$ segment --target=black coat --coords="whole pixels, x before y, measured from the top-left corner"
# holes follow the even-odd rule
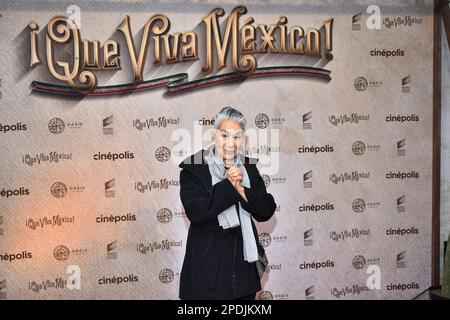
[[[180,278],[180,299],[233,299],[247,296],[261,290],[261,286],[256,267],[256,263],[249,263],[244,260],[242,232],[240,226],[227,229],[220,227],[217,217],[220,213],[234,204],[238,207],[239,201],[243,208],[249,212],[256,221],[260,222],[269,220],[274,213],[276,206],[273,196],[266,191],[265,184],[256,167],[256,162],[250,165],[250,159],[246,157],[244,164],[250,180],[250,188],[244,187],[248,203],[239,194],[227,178],[213,186],[208,166],[204,159],[205,150],[201,150],[184,161],[179,165],[182,169],[180,173],[180,196],[186,214],[191,223],[189,228],[186,246],[186,251]],[[253,231],[260,255],[265,251],[259,243],[257,230],[251,218]]]

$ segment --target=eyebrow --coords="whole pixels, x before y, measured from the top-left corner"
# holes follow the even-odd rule
[[[230,131],[225,129],[221,129],[223,130],[220,130],[220,132],[224,132],[234,135],[238,134],[242,134],[243,132],[243,130],[241,129],[237,131],[233,132]]]

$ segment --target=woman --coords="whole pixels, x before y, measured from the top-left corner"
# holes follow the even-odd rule
[[[264,255],[264,250],[259,244],[257,231],[252,218],[260,222],[269,220],[274,213],[276,206],[273,196],[266,191],[265,184],[256,167],[257,160],[246,157],[240,153],[246,122],[242,113],[230,107],[224,107],[215,117],[214,144],[205,150],[200,151],[184,160],[180,165],[182,169],[180,176],[180,196],[187,216],[191,223],[188,232],[186,252],[181,273],[180,286],[180,299],[255,299],[256,292],[262,289],[256,265],[259,256]]]

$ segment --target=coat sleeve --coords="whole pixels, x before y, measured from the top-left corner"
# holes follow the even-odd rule
[[[265,185],[263,180],[259,173],[259,172],[255,165],[255,171],[251,178],[251,188],[244,187],[246,197],[248,201],[247,203],[242,197],[240,202],[243,208],[247,211],[252,214],[256,221],[261,222],[267,221],[272,217],[274,213],[276,208],[276,204],[273,196],[269,193],[267,193]]]
[[[193,173],[183,168],[180,174],[180,198],[188,218],[193,225],[199,225],[203,223],[208,222],[213,219],[216,219],[219,214],[234,204],[238,203],[241,197],[228,179],[225,179],[220,182],[215,184],[210,192],[205,188],[198,177]]]

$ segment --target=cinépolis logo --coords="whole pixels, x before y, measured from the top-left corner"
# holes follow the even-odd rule
[[[121,222],[132,222],[136,221],[136,215],[131,213],[127,213],[127,214],[120,215],[116,215],[110,214],[112,215],[106,215],[108,214],[97,216],[95,219],[96,223],[113,223],[115,224]]]
[[[328,144],[324,146],[316,146],[312,145],[310,146],[304,145],[299,147],[298,149],[298,153],[302,154],[307,153],[312,153],[314,154],[327,152],[334,152],[334,146]]]
[[[26,259],[31,259],[32,257],[32,252],[29,252],[26,250],[23,251],[18,253],[11,253],[5,252],[4,254],[0,254],[0,261],[10,262],[21,261],[25,260]]]
[[[312,269],[316,271],[319,269],[324,268],[334,268],[335,266],[335,262],[329,259],[325,260],[327,261],[321,261],[303,262],[303,263],[299,265],[299,269],[304,270],[308,269]]]
[[[334,204],[327,202],[326,203],[318,204],[314,203],[308,204],[303,204],[299,206],[299,212],[303,213],[310,212],[316,213],[324,211],[332,211],[335,209]]]
[[[0,133],[3,133],[19,131],[26,131],[27,129],[27,124],[21,123],[23,122],[18,122],[14,124],[4,124],[0,122]]]
[[[109,276],[111,277],[104,276],[98,279],[98,281],[97,281],[99,285],[108,285],[112,284],[114,285],[118,285],[135,282],[138,282],[139,280],[138,276],[133,274],[131,274],[127,276]]]
[[[15,196],[25,196],[29,195],[30,192],[28,188],[22,187],[18,187],[20,188],[12,189],[4,189],[6,188],[1,189],[0,194],[1,197],[5,197],[7,198]]]
[[[318,77],[327,80],[331,79],[329,70],[313,66],[321,59],[332,60],[333,32],[333,18],[321,22],[321,26],[305,28],[297,25],[288,26],[288,17],[282,16],[273,24],[256,24],[253,17],[242,18],[247,12],[246,6],[237,6],[229,14],[225,22],[218,19],[226,14],[224,9],[219,7],[212,10],[201,20],[203,29],[199,33],[192,31],[171,33],[171,20],[163,14],[157,14],[150,17],[143,27],[140,42],[135,46],[131,25],[131,18],[127,15],[117,29],[124,36],[120,40],[126,43],[126,51],[122,49],[116,40],[110,39],[101,44],[97,41],[82,39],[80,30],[75,21],[65,16],[54,16],[48,23],[45,35],[45,47],[47,69],[55,79],[65,83],[64,85],[32,81],[33,91],[64,95],[109,95],[148,90],[153,88],[166,86],[168,95],[233,81],[239,81],[249,77],[283,75],[298,75]],[[231,61],[233,72],[189,81],[187,73],[178,73],[154,79],[145,80],[143,76],[146,62],[153,62],[154,67],[191,61],[203,60],[201,70],[205,76],[226,68],[227,61]],[[255,54],[275,53],[313,58],[308,66],[293,66],[259,67]],[[99,87],[96,72],[120,71],[122,63],[126,58],[132,67],[133,73],[133,82]],[[35,68],[42,63],[38,48],[39,42],[39,25],[32,20],[28,25],[30,33],[30,69]],[[59,52],[73,50],[71,56],[65,62],[57,57]],[[205,47],[198,51],[199,35],[205,35]]]
[[[124,151],[126,152],[117,153],[107,152],[109,153],[103,152],[105,153],[99,152],[93,155],[93,159],[97,161],[98,160],[111,160],[113,161],[127,159],[134,159],[134,153],[129,151]]]

